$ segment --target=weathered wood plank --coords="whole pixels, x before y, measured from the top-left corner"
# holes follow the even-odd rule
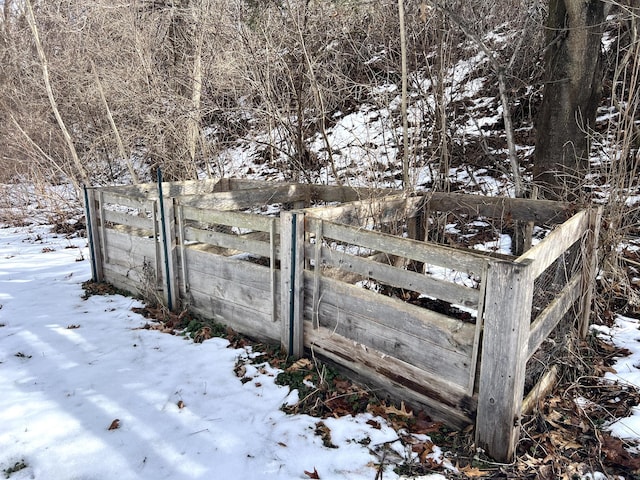
[[[403,221],[408,217],[416,216],[424,204],[425,199],[421,196],[407,197],[403,194],[399,194],[376,199],[358,201],[335,207],[319,207],[307,209],[306,213],[313,217],[337,223],[360,227],[365,226],[372,222],[382,224],[397,221]]]
[[[576,214],[563,224],[554,229],[548,236],[535,246],[515,260],[518,264],[528,260],[533,260],[532,268],[535,279],[543,272],[561,255],[572,245],[577,241],[580,240],[589,227],[589,215],[588,211],[584,210]]]
[[[231,254],[237,254],[243,252],[254,254],[259,256],[268,257],[271,255],[271,247],[270,243],[252,239],[246,236],[229,234],[206,230],[202,230],[187,226],[184,229],[184,237],[185,241],[195,241],[225,248],[232,250]],[[279,249],[276,248],[276,254],[279,258]]]
[[[220,192],[192,197],[179,197],[180,205],[202,209],[221,210],[240,210],[252,207],[270,204],[281,203],[285,203],[309,200],[309,189],[301,185],[290,184],[278,185],[268,188],[246,189],[227,192]]]
[[[185,250],[185,254],[189,275],[193,271],[213,275],[231,282],[238,282],[253,288],[259,289],[263,291],[265,297],[270,294],[271,288],[267,279],[269,278],[269,267],[259,265],[246,261],[231,258],[209,253],[205,251],[199,251],[196,247],[188,246]]]
[[[174,197],[182,195],[199,195],[212,192],[220,180],[214,179],[204,179],[200,180],[190,180],[174,182],[162,182],[163,195],[166,197]],[[136,185],[127,185],[103,187],[104,190],[126,196],[139,198],[156,199],[158,196],[158,186],[156,182],[144,183]]]
[[[135,197],[107,190],[99,190],[103,195],[103,202],[107,204],[119,205],[133,209],[136,209],[150,211],[153,207],[153,200],[141,197]]]
[[[98,219],[100,209],[97,202],[95,189],[87,188],[86,191],[87,206],[86,204],[87,228],[90,233],[90,250],[92,257],[92,278],[98,282],[104,281],[103,270],[104,259],[102,255],[101,234]]]
[[[553,365],[542,377],[538,383],[534,387],[527,395],[523,401],[522,410],[523,415],[531,414],[541,401],[551,392],[557,381],[558,377],[557,378],[558,369],[557,365]]]
[[[321,265],[334,267],[360,275],[365,279],[373,279],[395,287],[418,292],[458,305],[474,308],[478,306],[479,300],[479,290],[438,279],[428,275],[405,270],[389,265],[330,249],[326,247],[321,247]],[[315,246],[309,246],[307,256],[312,256]]]
[[[484,326],[484,317],[486,297],[487,282],[487,278],[489,262],[487,262],[480,277],[479,294],[480,301],[477,308],[475,329],[471,359],[471,364],[469,372],[468,386],[467,393],[472,396],[476,390],[476,381],[477,379],[482,333]]]
[[[192,311],[206,318],[212,319],[231,328],[236,331],[256,340],[271,342],[276,342],[280,340],[280,329],[278,324],[274,325],[269,316],[255,310],[227,301],[205,295],[201,295],[200,292],[194,291],[189,294],[190,299],[187,303]]]
[[[273,217],[262,215],[239,212],[206,210],[192,207],[183,207],[183,215],[185,221],[194,221],[205,224],[218,224],[265,232],[269,232],[271,227]]]
[[[107,257],[109,260],[105,263],[110,263],[113,255],[113,258],[136,263],[140,263],[139,259],[147,258],[151,261],[155,262],[156,250],[156,239],[152,238],[140,237],[130,235],[116,231],[117,230],[107,228],[104,232],[106,240],[106,247],[108,251]]]
[[[125,213],[116,211],[104,210],[103,218],[105,222],[122,225],[129,227],[145,230],[153,230],[153,219]]]
[[[265,288],[256,288],[254,285],[246,285],[237,280],[231,280],[218,277],[213,274],[207,274],[189,269],[188,280],[191,292],[197,291],[204,296],[208,295],[224,301],[229,301],[267,315],[271,315],[272,311],[272,305],[271,298],[265,294],[265,290],[268,286],[270,273],[267,269],[262,278],[258,279],[264,283]]]
[[[358,314],[351,311],[344,311],[322,300],[316,311],[320,328],[326,328],[347,339],[377,350],[387,355],[408,363],[438,378],[445,379],[462,388],[468,387],[468,382],[470,367],[470,356],[449,350],[428,342],[409,331],[378,323],[373,319]],[[305,312],[306,318],[310,318],[310,308],[306,308]]]
[[[265,187],[270,189],[273,185],[273,183],[267,181],[254,179],[240,178],[236,178],[230,177],[221,179],[217,186],[217,187],[221,189],[216,191],[226,191],[248,189],[261,188]]]
[[[185,251],[186,247],[184,232],[183,207],[179,205],[176,205],[176,227],[177,241],[178,255],[180,268],[178,272],[178,283],[181,289],[180,294],[181,299],[186,299],[189,287],[188,282],[188,275]]]
[[[457,386],[445,380],[432,376],[416,367],[336,334],[325,328],[314,329],[308,323],[305,329],[305,343],[315,354],[319,354],[367,379],[398,398],[402,398],[409,403],[425,405],[429,408],[429,413],[435,418],[455,427],[461,428],[471,423],[476,407],[475,400]]]
[[[538,316],[535,321],[531,326],[528,343],[528,359],[536,352],[542,343],[554,329],[565,314],[575,303],[581,295],[581,275],[577,273],[568,283],[556,296],[551,302]]]
[[[398,190],[390,189],[382,189],[355,187],[332,185],[310,185],[311,193],[311,197],[313,201],[335,202],[342,203],[358,201],[367,201],[399,193]]]
[[[524,221],[532,221],[539,225],[551,223],[559,224],[565,221],[574,211],[575,207],[571,204],[546,200],[539,200],[502,197],[490,197],[478,195],[437,192],[429,192],[424,194],[428,202],[428,208],[433,211],[450,212],[455,212],[498,219],[508,219]]]
[[[477,274],[483,271],[487,258],[479,253],[462,251],[445,246],[423,242],[411,239],[398,237],[392,235],[360,229],[327,221],[323,222],[323,234],[325,238],[329,238],[339,241],[368,248],[374,251],[379,251],[432,265],[436,265],[453,270]],[[313,227],[314,219],[310,219],[308,223]]]
[[[419,339],[431,348],[437,347],[467,359],[471,356],[475,326],[433,311],[409,304],[400,300],[388,297],[332,279],[321,278],[318,304],[312,304],[313,274],[305,271],[305,298],[310,297],[306,302],[306,308],[320,311],[320,323],[330,322],[330,327],[334,328],[341,318],[353,314],[368,320],[390,330],[384,338],[390,345],[394,344],[396,331],[403,332]],[[431,355],[420,348],[416,355]],[[391,346],[389,353],[394,352]],[[324,306],[325,310],[320,309]]]
[[[279,238],[277,234],[279,222],[274,218],[270,218],[271,222],[269,234],[270,244],[270,253],[269,260],[271,295],[272,311],[271,309],[272,322],[277,322],[279,319],[280,296],[278,278],[277,276],[278,272],[277,262],[278,256],[278,249],[277,242],[279,242]]]
[[[287,350],[290,356],[299,357],[303,354],[303,328],[304,290],[304,272],[305,214],[298,212],[282,212],[281,217],[280,239],[281,243],[281,297],[282,327],[282,344]]]
[[[582,310],[579,325],[579,335],[584,339],[588,333],[591,313],[591,305],[595,288],[596,272],[598,257],[598,246],[600,229],[603,212],[603,207],[592,208],[589,212],[589,221],[588,232],[583,246],[582,267],[582,285],[581,289],[583,297],[581,308]]]
[[[487,279],[482,350],[480,369],[477,419],[476,420],[476,444],[499,462],[510,462],[514,454],[520,431],[521,408],[524,391],[530,313],[532,304],[533,276],[530,261],[517,264],[501,261],[494,261],[489,264]]]
[[[143,295],[145,288],[149,285],[143,277],[140,270],[136,268],[128,268],[118,265],[111,264],[105,265],[104,272],[104,281],[111,284],[117,288],[128,292],[135,296]]]

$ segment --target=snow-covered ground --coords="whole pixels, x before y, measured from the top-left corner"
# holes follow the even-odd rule
[[[253,379],[243,384],[233,371],[237,361],[253,352],[228,348],[228,341],[214,338],[199,345],[181,337],[141,328],[147,321],[130,310],[139,302],[123,296],[94,296],[83,300],[81,284],[91,276],[85,240],[53,236],[48,227],[0,228],[0,475],[13,479],[69,480],[90,479],[307,479],[316,474],[321,479],[375,479],[381,459],[375,452],[385,444],[400,457],[406,454],[395,431],[380,418],[368,423],[372,415],[324,420],[336,448],[327,448],[315,432],[318,419],[303,415],[287,415],[279,409],[292,395],[287,388],[274,384],[275,371],[267,365],[253,369]],[[384,479],[399,478],[388,464],[384,472]],[[435,474],[423,478],[444,479],[442,475]]]
[[[640,321],[618,315],[612,328],[602,327],[596,327],[601,336],[618,347],[626,349],[631,353],[627,357],[618,358],[614,366],[615,372],[608,372],[605,376],[606,380],[628,385],[640,389]],[[608,427],[613,436],[626,440],[634,444],[640,443],[640,405],[632,408],[632,415],[628,417],[614,420]]]

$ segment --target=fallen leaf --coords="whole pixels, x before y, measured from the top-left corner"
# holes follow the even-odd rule
[[[177,403],[177,407],[180,409],[183,409],[185,406],[184,402],[181,400],[180,399]]]
[[[412,451],[419,454],[418,455],[421,463],[425,464],[426,463],[433,463],[426,457],[433,452],[434,444],[429,441],[426,442],[422,442],[412,445]]]
[[[371,419],[366,422],[369,425],[373,428],[379,430],[381,429],[381,425],[379,422],[372,419]]]
[[[400,409],[392,405],[385,408],[385,413],[404,417],[409,418],[413,417],[413,412],[409,411],[406,407],[404,403],[405,402],[401,402],[401,406]]]
[[[120,428],[120,420],[118,419],[114,419],[108,428],[108,430],[114,430]]]
[[[470,466],[467,466],[460,469],[460,471],[466,475],[468,477],[472,478],[476,478],[483,477],[489,474],[491,472],[480,470],[479,468]]]
[[[75,324],[71,324],[66,327],[68,329],[76,329],[80,328],[80,325]]]
[[[606,458],[610,463],[624,466],[633,470],[640,470],[640,458],[633,457],[625,448],[622,440],[613,437],[609,435],[604,435],[603,438],[602,451],[605,455]]]
[[[575,435],[565,429],[560,429],[558,430],[549,432],[549,438],[554,445],[565,450],[570,449],[578,449],[583,446],[570,438]]]
[[[434,433],[440,431],[443,426],[443,422],[435,422],[421,419],[417,419],[415,423],[411,425],[411,429],[412,433],[421,434],[427,434]]]
[[[314,468],[313,472],[310,472],[305,470],[304,472],[309,478],[314,479],[320,479],[319,475],[315,467]]]
[[[327,427],[325,423],[320,421],[316,423],[315,434],[321,437],[324,446],[328,448],[338,448],[332,441],[331,435],[331,431],[329,427]]]
[[[311,361],[305,358],[301,358],[295,362],[289,367],[286,370],[286,372],[294,372],[304,368],[309,368],[313,367]]]

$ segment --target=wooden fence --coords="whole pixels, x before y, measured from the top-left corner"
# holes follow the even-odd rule
[[[477,444],[499,461],[509,461],[515,450],[523,407],[532,408],[554,370],[546,369],[526,393],[527,362],[541,351],[544,341],[562,325],[574,326],[584,336],[588,325],[594,274],[597,231],[601,212],[598,208],[573,212],[569,205],[555,202],[434,193],[407,196],[388,191],[293,184],[269,184],[241,179],[122,187],[86,189],[87,211],[94,278],[146,296],[153,295],[172,307],[186,308],[258,339],[281,343],[291,355],[300,356],[308,348],[410,402],[427,406],[432,415],[458,427],[475,423]],[[524,225],[553,228],[547,236],[520,257],[459,247],[454,238],[465,238],[459,233],[447,236],[448,222],[453,215],[500,232]],[[437,237],[451,240],[449,246],[424,240]]]

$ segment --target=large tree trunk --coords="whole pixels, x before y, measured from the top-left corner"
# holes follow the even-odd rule
[[[544,97],[537,121],[537,132],[534,171],[534,182],[540,186],[541,194],[547,198],[574,200],[580,198],[582,181],[588,168],[589,154],[589,132],[595,121],[596,111],[601,97],[602,73],[601,41],[605,16],[605,4],[600,0],[550,0],[545,61],[546,67]]]

